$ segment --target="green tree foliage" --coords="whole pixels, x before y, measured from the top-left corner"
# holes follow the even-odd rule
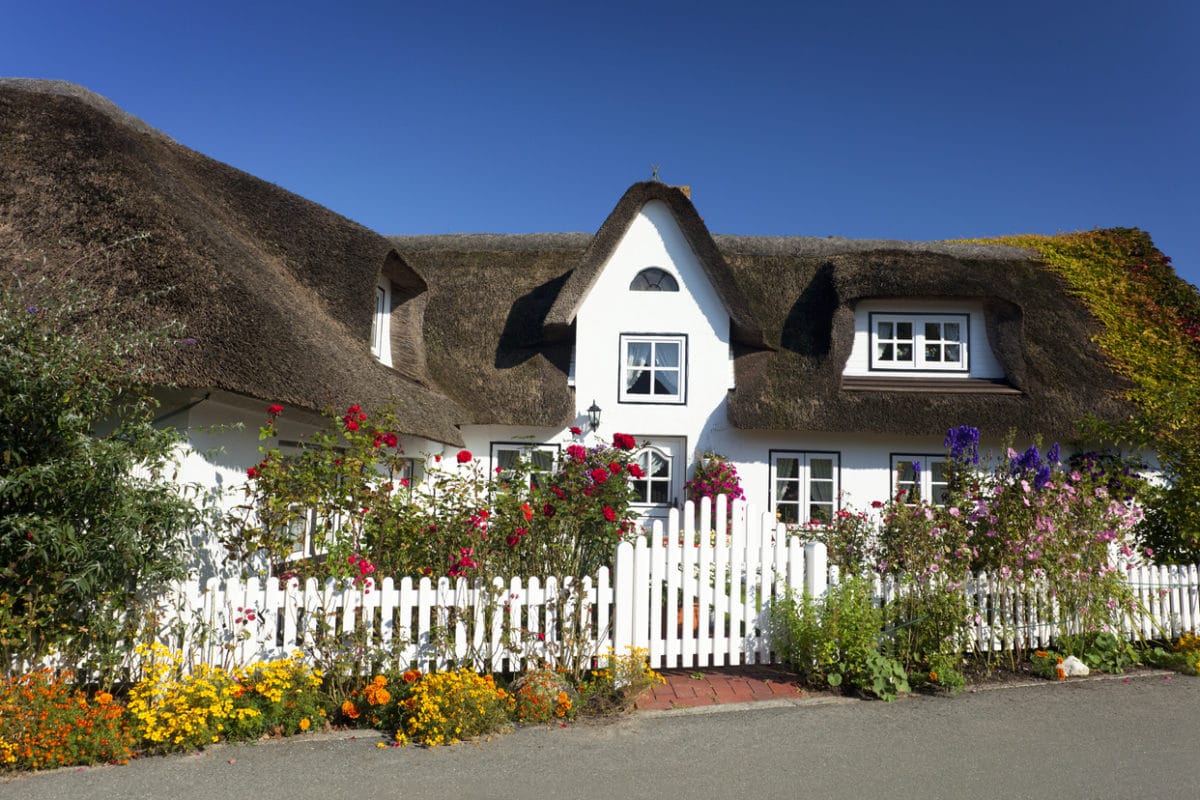
[[[1140,532],[1142,543],[1153,548],[1161,561],[1192,562],[1200,559],[1200,291],[1179,277],[1145,232],[1135,229],[1109,229],[1052,236],[1021,236],[998,239],[994,243],[1029,247],[1039,252],[1050,268],[1057,272],[1103,325],[1095,339],[1132,385],[1127,395],[1138,411],[1124,421],[1091,421],[1091,432],[1123,445],[1152,449],[1157,454],[1168,483],[1148,497],[1147,514]]]
[[[129,316],[125,325],[105,325],[99,311],[113,312],[115,301],[71,282],[21,281],[19,269],[0,290],[0,671],[9,671],[17,659],[38,660],[55,651],[84,669],[111,666],[119,642],[126,640],[150,591],[183,574],[184,532],[197,520],[197,512],[167,478],[180,434],[151,425],[154,401],[138,386],[148,356],[158,347],[173,345],[169,331],[140,332]],[[121,314],[105,313],[104,319],[120,318]]]

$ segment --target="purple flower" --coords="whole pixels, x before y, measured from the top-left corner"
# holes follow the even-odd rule
[[[1056,442],[1046,454],[1046,462],[1053,464],[1058,464],[1060,461],[1060,445]]]
[[[971,426],[963,425],[948,430],[943,446],[949,449],[950,455],[953,460],[976,465],[979,461],[978,449],[979,435],[979,430]]]
[[[1034,483],[1035,490],[1042,490],[1050,483],[1052,470],[1050,466],[1040,466],[1036,472]]]
[[[1028,470],[1036,471],[1041,465],[1041,458],[1038,449],[1036,445],[1031,445],[1024,453],[1010,461],[1010,471],[1015,475]]]
[[[37,314],[39,310],[38,306],[32,305],[27,308],[27,312],[30,314]]]

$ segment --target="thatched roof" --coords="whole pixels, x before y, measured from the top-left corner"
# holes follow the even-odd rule
[[[940,435],[951,425],[974,424],[995,437],[1011,429],[1021,436],[1073,437],[1075,422],[1087,414],[1116,419],[1130,410],[1117,396],[1124,385],[1090,339],[1097,326],[1081,303],[1028,250],[992,245],[718,235],[710,238],[751,317],[761,326],[762,348],[735,342],[736,389],[729,395],[729,415],[734,427],[749,429]],[[431,375],[452,397],[473,410],[474,422],[555,426],[568,422],[578,407],[566,381],[572,335],[563,340],[542,331],[554,309],[569,306],[563,298],[596,245],[587,234],[391,236],[397,249],[431,284],[425,331]],[[854,304],[869,298],[969,299],[983,304],[990,343],[1005,371],[1004,381],[846,379],[841,375],[852,343]]]
[[[612,254],[632,221],[644,205],[653,200],[661,201],[669,207],[677,223],[730,316],[732,341],[751,347],[763,346],[760,322],[755,317],[708,230],[685,192],[679,188],[655,181],[636,183],[628,189],[591,241],[580,262],[568,278],[548,312],[545,321],[546,334],[554,339],[566,338],[581,306],[604,265]]]
[[[1117,395],[1126,386],[1090,339],[1098,326],[1079,300],[1069,296],[1060,278],[1041,265],[1030,250],[987,245],[717,236],[716,240],[762,323],[770,350],[738,353],[735,361],[737,389],[730,394],[729,415],[738,428],[937,435],[954,425],[971,424],[996,437],[1011,429],[1024,437],[1040,434],[1069,441],[1075,433],[1074,423],[1089,414],[1111,419],[1123,417],[1130,409]],[[846,379],[841,375],[852,345],[854,304],[870,298],[963,299],[982,302],[989,340],[1006,376],[1002,384],[946,380]]]
[[[401,299],[419,297],[425,284],[383,237],[294,194],[186,148],[85,89],[61,82],[0,79],[0,257],[12,271],[19,260],[34,259],[21,268],[115,288],[129,298],[151,290],[170,290],[145,303],[147,321],[174,319],[184,322],[188,341],[163,356],[157,367],[164,379],[184,387],[213,388],[317,411],[356,403],[375,408],[396,402],[404,432],[450,443],[462,442],[456,424],[468,415],[431,385],[418,351],[398,353],[397,370],[382,366],[369,353],[374,284],[382,270],[402,288]],[[401,307],[396,313],[402,330],[413,315]]]

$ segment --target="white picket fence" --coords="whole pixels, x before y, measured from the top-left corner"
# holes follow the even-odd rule
[[[671,513],[665,528],[657,522],[648,536],[618,544],[613,569],[601,568],[595,576],[496,579],[487,584],[461,579],[383,579],[371,589],[334,582],[210,581],[204,588],[193,582],[178,586],[163,622],[167,642],[210,664],[246,664],[303,651],[334,647],[358,649],[365,662],[372,652],[392,667],[429,669],[467,663],[495,671],[519,671],[536,663],[574,663],[634,647],[646,649],[653,668],[696,668],[773,662],[767,624],[771,603],[801,589],[819,597],[837,577],[820,542],[804,544],[767,514],[758,514],[739,501],[730,506],[722,498]],[[978,650],[1047,646],[1060,627],[1054,602],[1035,587],[996,582],[983,574],[965,579],[962,589],[975,605],[977,623],[966,646]],[[1142,608],[1125,631],[1151,637],[1196,631],[1200,623],[1198,567],[1141,567],[1127,574]],[[897,591],[891,580],[877,582],[878,601],[885,602]]]

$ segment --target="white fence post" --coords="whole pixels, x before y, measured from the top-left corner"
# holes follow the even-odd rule
[[[828,581],[828,560],[826,547],[823,543],[815,541],[807,543],[804,547],[804,580],[805,590],[810,597],[817,598],[824,596],[829,586]]]

